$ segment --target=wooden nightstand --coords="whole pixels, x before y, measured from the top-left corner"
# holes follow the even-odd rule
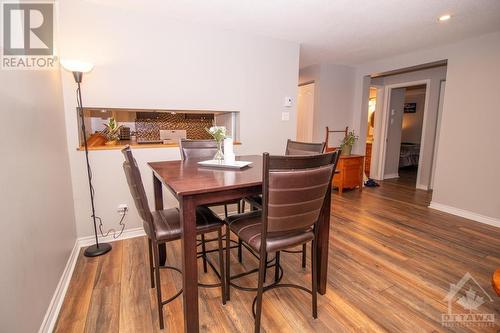
[[[364,156],[360,155],[353,155],[343,156],[341,155],[337,165],[337,169],[338,173],[335,174],[333,178],[333,187],[337,187],[340,194],[342,193],[344,188],[354,188],[359,187],[359,190],[362,191],[363,183]]]

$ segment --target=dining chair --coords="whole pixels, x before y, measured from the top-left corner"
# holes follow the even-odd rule
[[[125,157],[123,167],[131,194],[140,217],[143,222],[143,227],[148,238],[148,246],[151,286],[152,289],[156,286],[160,330],[164,328],[163,311],[163,306],[172,301],[182,293],[182,289],[178,291],[171,297],[166,300],[162,300],[160,273],[160,269],[170,269],[178,272],[182,274],[181,270],[175,267],[166,265],[160,266],[158,245],[181,239],[180,213],[178,209],[174,208],[157,211],[151,211],[149,207],[140,172],[135,159],[129,146],[121,150]],[[204,235],[205,233],[216,232],[218,233],[219,274],[204,252],[197,254],[208,262],[221,281],[219,284],[198,284],[203,287],[221,287],[222,303],[226,303],[226,289],[223,255],[222,230],[223,221],[207,207],[201,206],[196,208],[196,229],[198,234]]]
[[[332,176],[338,160],[338,151],[326,154],[286,156],[271,156],[265,152],[263,156],[263,201],[262,210],[253,211],[231,216],[226,219],[226,243],[229,238],[230,230],[234,233],[248,246],[254,251],[259,252],[259,267],[257,293],[252,305],[252,309],[255,319],[255,332],[260,332],[263,292],[280,287],[291,287],[306,291],[312,295],[312,316],[317,319],[317,274],[318,270],[316,242],[318,235],[318,226],[320,213],[326,203],[325,199],[327,192],[331,187]],[[268,253],[275,253],[276,259],[276,265],[275,276],[279,265],[280,251],[286,250],[312,241],[312,282],[311,290],[299,285],[289,283],[285,284],[279,283],[264,287]],[[227,299],[230,299],[230,260],[226,250],[226,289],[228,293]]]
[[[330,130],[328,126],[326,126],[325,145],[325,152],[329,152],[334,151],[340,147],[330,147],[329,145],[330,137],[330,133],[343,133],[344,135],[344,139],[348,134],[348,127],[347,125],[344,129],[336,130]]]
[[[181,157],[182,160],[188,160],[189,158],[206,159],[212,159],[217,151],[217,142],[214,140],[200,140],[180,139],[179,145]],[[237,212],[241,214],[241,200],[239,199],[229,201],[210,205],[210,207],[223,206],[225,217],[228,217],[228,204],[237,204]],[[204,235],[201,235],[201,241],[202,251],[206,253],[206,243],[211,240],[206,240]],[[239,240],[237,245],[239,262],[242,262],[242,245]],[[203,259],[203,266],[204,272],[207,272],[207,264],[205,259]]]
[[[325,143],[315,143],[303,142],[295,141],[288,139],[285,151],[285,155],[289,156],[302,155],[314,155],[323,153],[325,148]],[[246,198],[246,200],[250,205],[254,209],[258,209],[262,207],[262,196],[252,196],[254,197]],[[288,250],[283,252],[296,253],[301,253],[302,257],[301,263],[301,267],[304,268],[306,267],[306,263],[307,251],[306,244],[303,244],[301,250]],[[245,208],[244,201],[243,204],[243,212]]]

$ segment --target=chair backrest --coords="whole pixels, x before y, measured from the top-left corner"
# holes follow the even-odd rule
[[[338,160],[339,151],[325,154],[293,156],[270,156],[265,152],[263,159],[263,237],[267,237],[267,233],[284,233],[305,231],[317,223],[322,208],[325,203],[326,192],[331,189],[332,176]]]
[[[143,221],[144,228],[149,237],[154,237],[155,231],[151,213],[148,203],[147,197],[144,188],[140,172],[135,159],[129,146],[126,146],[122,151],[125,157],[125,160],[123,166],[129,188],[139,215]]]
[[[330,130],[328,126],[326,126],[325,148],[325,152],[329,152],[334,151],[339,148],[336,146],[333,147],[329,146],[330,133],[344,133],[344,139],[348,134],[348,126],[345,127],[345,129],[339,130]]]
[[[286,148],[285,155],[314,155],[323,153],[325,147],[325,143],[312,143],[293,141],[288,139]]]
[[[181,159],[184,160],[191,158],[205,158],[212,159],[217,151],[217,142],[214,140],[196,140],[180,139],[180,147]]]

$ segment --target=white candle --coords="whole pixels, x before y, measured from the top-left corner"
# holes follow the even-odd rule
[[[235,156],[233,148],[233,139],[230,137],[224,139],[224,159],[227,161],[233,161],[235,160]]]

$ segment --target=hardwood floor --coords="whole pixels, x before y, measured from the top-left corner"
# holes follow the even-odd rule
[[[333,205],[327,294],[318,298],[319,316],[316,321],[311,317],[310,295],[296,289],[280,289],[264,293],[262,332],[498,332],[500,328],[500,298],[495,295],[490,282],[492,274],[500,265],[500,229],[432,210],[426,207],[430,200],[430,192],[416,190],[403,178],[382,182],[380,187],[344,192],[343,196],[333,195]],[[142,237],[113,243],[113,250],[103,257],[85,258],[81,252],[56,328],[55,332],[159,332],[154,290],[149,285],[146,238]],[[251,308],[254,292],[242,292],[231,287],[231,301],[222,306],[219,288],[200,288],[200,327],[202,331],[219,332],[248,332],[254,330]],[[448,328],[441,325],[441,316],[449,311],[445,298],[450,289],[450,284],[457,284],[468,271],[488,295],[484,294],[470,279],[464,286],[467,291],[471,287],[485,303],[471,313],[494,314],[495,324],[485,327],[475,325]],[[310,286],[310,263],[304,272],[300,267],[300,255],[283,253],[281,259],[285,273],[283,281]],[[165,307],[165,331],[180,333],[183,329],[181,297]],[[181,283],[180,276],[165,270],[162,276],[164,293],[170,296]],[[243,268],[237,264],[236,251],[232,251],[232,274],[256,266],[258,262],[245,252]],[[180,266],[179,242],[168,246],[168,263]],[[215,282],[213,273],[203,274],[199,260],[200,282]],[[452,302],[452,313],[469,313],[456,303]],[[241,280],[241,284],[254,285],[257,277],[253,276]],[[211,260],[218,262],[215,253]]]

